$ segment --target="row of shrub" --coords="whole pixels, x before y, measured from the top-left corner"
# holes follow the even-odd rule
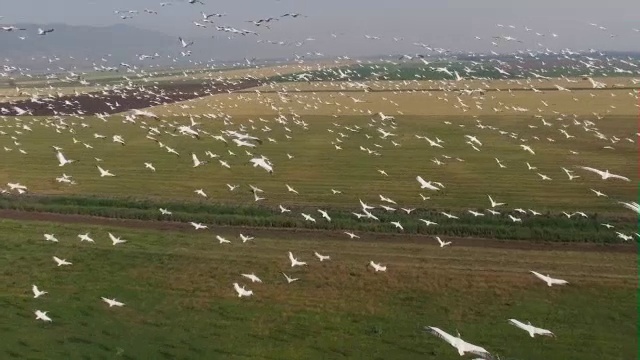
[[[620,242],[614,230],[607,229],[602,223],[609,223],[615,226],[615,230],[629,233],[637,230],[637,219],[591,214],[586,218],[576,215],[569,219],[565,215],[548,213],[537,216],[515,214],[523,219],[523,223],[513,223],[506,214],[477,217],[462,211],[453,212],[461,219],[449,219],[438,210],[428,209],[418,209],[408,215],[400,210],[389,212],[382,210],[372,210],[381,221],[369,219],[357,219],[350,209],[326,209],[332,218],[331,223],[322,218],[315,208],[305,207],[291,208],[291,213],[281,214],[279,209],[262,206],[237,206],[226,204],[192,203],[186,202],[159,202],[126,198],[110,198],[53,196],[47,197],[19,196],[0,198],[0,208],[24,211],[44,212],[154,221],[201,222],[209,225],[314,229],[440,235],[445,236],[568,242],[590,242],[605,243]],[[316,223],[305,221],[301,215],[302,212],[312,215],[316,219]],[[160,214],[159,208],[167,208],[174,213],[169,216]],[[418,219],[422,218],[439,224],[427,226]],[[391,221],[399,221],[404,229],[399,231]]]

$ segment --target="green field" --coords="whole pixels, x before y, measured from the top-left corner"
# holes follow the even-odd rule
[[[4,251],[0,257],[1,276],[4,291],[0,295],[0,327],[4,335],[0,350],[2,358],[59,359],[222,358],[319,359],[366,358],[373,359],[460,359],[454,348],[422,330],[423,326],[436,326],[455,335],[456,328],[465,340],[482,346],[503,359],[636,359],[636,258],[635,254],[523,251],[456,247],[440,248],[432,244],[374,243],[363,241],[274,240],[258,238],[243,244],[233,230],[223,234],[233,243],[221,246],[209,231],[177,233],[102,227],[2,220],[0,226]],[[552,330],[557,338],[529,338],[528,334],[506,323],[510,317]],[[533,269],[570,281],[568,286],[550,288],[529,273]],[[231,283],[243,283],[256,294],[249,298],[237,298]],[[288,250],[310,265],[291,269],[287,258]],[[375,273],[365,265],[372,259],[388,266],[387,273]],[[47,324],[35,320],[34,310],[48,311],[54,322]],[[110,308],[99,299],[103,296],[125,302],[124,308]],[[262,285],[245,281],[239,274],[255,272],[263,281]],[[35,300],[29,289],[33,283],[49,293]],[[108,231],[129,241],[113,247],[107,236]],[[73,266],[56,267],[52,255],[72,261]],[[97,243],[79,242],[77,234],[89,232]],[[319,262],[313,256],[313,251],[331,256],[331,261]],[[45,242],[42,234],[54,233],[60,243]],[[281,274],[282,270],[300,281],[287,284]]]
[[[406,62],[395,60],[380,61],[373,63],[363,63],[346,66],[340,68],[344,75],[340,74],[336,69],[323,69],[270,77],[269,81],[281,82],[300,81],[305,82],[309,81],[299,77],[301,75],[308,75],[304,77],[314,82],[319,81],[333,81],[347,78],[352,81],[360,81],[370,79],[391,80],[450,80],[456,76],[435,70],[446,66],[450,73],[456,72],[462,77],[471,77],[486,79],[514,79],[531,78],[531,72],[541,73],[548,77],[558,78],[562,76],[571,77],[580,77],[588,74],[593,77],[604,77],[620,75],[611,69],[600,69],[594,70],[586,68],[578,68],[565,66],[561,64],[551,67],[543,63],[535,64],[531,67],[526,69],[510,64],[498,66],[484,62],[461,61],[451,60],[430,60],[425,64],[419,61]],[[507,73],[502,73],[496,69],[498,67]]]
[[[197,119],[204,134],[200,140],[174,134],[175,125],[190,123],[187,118],[170,118],[159,122],[151,120],[123,124],[117,115],[106,122],[93,118],[71,120],[73,132],[56,132],[52,121],[40,118],[20,118],[32,131],[14,129],[7,122],[2,129],[7,135],[0,137],[0,146],[7,147],[0,169],[0,183],[19,182],[29,187],[31,196],[3,197],[2,207],[85,213],[101,208],[95,215],[104,215],[107,211],[127,213],[127,208],[143,208],[146,212],[132,217],[158,219],[157,207],[168,207],[182,214],[176,217],[186,222],[189,218],[238,225],[309,226],[323,228],[363,228],[378,231],[396,231],[389,221],[401,220],[409,231],[469,236],[576,241],[615,241],[615,232],[604,228],[600,223],[611,222],[619,231],[635,232],[637,226],[634,214],[616,202],[637,199],[635,117],[607,116],[599,120],[592,118],[594,129],[618,142],[598,139],[572,120],[548,120],[553,126],[543,126],[541,120],[530,116],[438,117],[411,116],[397,117],[397,125],[384,125],[384,129],[397,135],[382,139],[377,131],[381,121],[361,116],[328,117],[324,116],[304,116],[304,124],[289,119],[284,126],[270,118],[262,123],[255,117],[235,117],[225,125],[219,120]],[[240,148],[212,139],[211,135],[233,129],[247,129],[265,140],[256,149]],[[350,213],[360,210],[359,199],[376,206],[381,204],[379,193],[397,202],[396,213],[374,210],[384,221],[359,221]],[[474,218],[467,210],[483,211],[489,207],[488,194],[506,204],[502,216]],[[635,181],[601,180],[594,174],[578,169],[577,165],[591,166],[628,176]],[[250,166],[247,149],[258,155],[266,155],[275,165],[274,175]],[[525,216],[525,223],[513,225],[506,214],[516,208],[531,209],[547,215],[543,217]],[[335,218],[334,222],[304,223],[299,212],[313,213],[319,218],[318,208],[327,209]],[[230,165],[230,169],[221,166],[216,157],[203,167],[193,168],[190,153],[194,151],[203,161],[208,150]],[[162,132],[155,138],[181,153],[180,157],[169,153],[145,137],[150,126]],[[420,190],[415,175],[444,184],[443,191]],[[57,165],[52,146],[63,147],[66,157],[79,161],[61,168]],[[103,159],[100,165],[117,175],[112,178],[100,178],[95,158]],[[420,217],[439,222],[444,226],[420,230]],[[416,135],[442,139],[444,148],[432,147]],[[249,184],[262,188],[265,200],[255,203]],[[465,135],[475,135],[483,144],[477,152],[466,141]],[[76,185],[55,182],[64,173],[73,176]],[[440,211],[450,212],[462,217],[462,221],[447,220]],[[575,216],[568,220],[562,213],[587,212],[589,219]],[[127,145],[114,144],[110,139],[113,134],[122,135]],[[294,209],[290,215],[280,215],[277,207],[281,204]],[[561,167],[573,170],[580,178],[570,181]],[[60,201],[41,199],[42,195],[66,196]],[[519,147],[524,142],[535,150],[534,156]],[[144,167],[145,162],[152,162],[157,171],[152,172]],[[589,189],[603,191],[609,198],[598,197]],[[197,189],[205,189],[207,200],[194,193]],[[399,207],[418,209],[408,216]],[[553,181],[542,181],[538,172],[551,177]],[[500,168],[494,158],[500,159],[508,168]],[[292,186],[299,194],[288,192],[285,184]],[[360,147],[377,152],[379,156],[362,151]],[[230,192],[226,184],[241,186]],[[106,135],[108,139],[95,139],[94,134]],[[539,170],[528,170],[526,161]],[[567,139],[560,129],[575,137]],[[376,170],[384,170],[390,176],[383,176]],[[424,202],[419,194],[432,197]],[[333,194],[332,189],[340,190],[343,194]],[[103,202],[86,197],[104,198]],[[215,215],[237,216],[232,219]],[[614,149],[605,149],[611,143]]]

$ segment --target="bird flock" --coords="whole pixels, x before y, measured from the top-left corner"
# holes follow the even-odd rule
[[[436,98],[461,115],[473,109],[483,110],[499,89],[489,83],[497,78],[529,93],[566,93],[574,96],[576,90],[571,85],[579,81],[563,75],[554,77],[546,68],[527,68],[529,63],[551,58],[567,64],[562,67],[582,75],[591,97],[618,95],[612,90],[640,83],[640,60],[593,51],[551,50],[546,45],[563,35],[522,26],[496,24],[499,33],[487,40],[493,56],[506,43],[524,44],[535,40],[535,47],[515,52],[510,62],[496,58],[468,61],[463,67],[446,61],[453,51],[441,47],[394,37],[393,42],[407,42],[418,51],[372,62],[339,57],[354,67],[307,65],[301,73],[277,74],[295,82],[287,89],[279,82],[266,80],[262,88],[235,96],[236,106],[255,104],[278,114],[245,121],[235,119],[220,102],[208,100],[202,110],[190,100],[162,109],[124,108],[124,100],[146,98],[160,106],[170,102],[163,90],[145,85],[160,73],[146,71],[144,64],[160,57],[161,48],[152,55],[137,55],[140,65],[112,64],[106,59],[92,65],[94,71],[124,71],[119,85],[104,85],[86,80],[88,73],[60,67],[51,79],[101,87],[82,94],[97,99],[113,95],[122,99],[106,102],[112,112],[93,113],[71,98],[65,98],[61,88],[46,94],[25,89],[16,91],[30,99],[25,103],[11,102],[0,107],[0,137],[6,157],[20,156],[29,161],[28,140],[34,129],[49,131],[50,170],[65,171],[51,180],[63,186],[76,186],[87,179],[74,176],[75,170],[90,166],[97,180],[116,183],[126,175],[127,168],[114,165],[132,143],[144,142],[160,156],[190,167],[184,177],[207,171],[226,172],[228,182],[210,185],[248,196],[256,203],[288,193],[302,197],[308,195],[298,187],[298,178],[285,179],[280,186],[282,194],[272,194],[254,184],[267,177],[276,178],[283,163],[290,162],[313,167],[292,150],[266,157],[270,146],[304,136],[310,127],[323,127],[328,135],[321,147],[329,158],[335,153],[360,152],[375,159],[386,155],[386,149],[399,148],[413,140],[427,153],[438,155],[427,161],[438,168],[454,162],[466,165],[465,152],[489,153],[485,133],[499,134],[512,152],[525,160],[502,159],[488,153],[485,161],[505,173],[517,167],[541,183],[597,181],[622,184],[633,182],[628,168],[623,175],[591,166],[573,149],[574,163],[557,164],[554,170],[539,169],[535,159],[554,143],[571,143],[577,138],[588,139],[604,151],[613,152],[627,144],[637,144],[640,134],[607,134],[599,127],[613,107],[587,117],[548,109],[551,105],[541,98],[533,108],[502,102],[491,107],[494,114],[529,114],[528,130],[518,133],[488,124],[477,117],[465,125],[443,120],[444,125],[469,132],[460,138],[444,140],[432,133],[410,134],[403,129],[403,110],[391,96],[381,95],[381,104],[369,102],[371,89],[391,77],[393,67],[409,63],[420,67],[415,79],[402,81],[392,92],[410,92]],[[209,4],[199,0],[187,0],[180,3],[162,2],[158,9],[114,10],[113,15],[129,22],[141,16],[154,16],[172,6],[195,6],[193,24],[198,29],[232,36],[255,37],[258,43],[299,47],[315,43],[314,37],[294,42],[265,40],[265,33],[287,21],[302,21],[310,15],[291,12],[244,21],[243,25],[224,24],[227,14],[206,11]],[[512,208],[498,195],[487,190],[486,200],[462,212],[438,211],[445,219],[463,223],[466,218],[499,217],[509,220],[511,226],[522,226],[531,218],[542,215],[542,209]],[[403,183],[423,205],[433,198],[451,196],[451,187],[437,171],[427,171],[423,165],[410,170],[410,182],[375,164],[368,175]],[[362,194],[349,208],[354,219],[363,222],[383,222],[383,214],[399,212],[411,218],[416,208],[399,203],[388,194]],[[340,254],[305,254],[289,252],[281,255],[290,267],[281,269],[282,281],[293,286],[305,280],[302,271],[318,263],[331,263]],[[279,203],[272,213],[314,224],[332,222],[333,209],[317,206],[311,210],[295,210],[295,204]],[[423,329],[451,345],[461,356],[469,354],[492,359],[493,353],[433,325]],[[260,273],[238,273],[237,280],[229,284],[229,293],[241,299],[261,296],[250,284],[263,283]],[[311,112],[330,107],[332,120],[322,124],[311,122],[290,107],[292,102]],[[530,336],[555,336],[552,331],[512,318],[504,320]],[[11,179],[0,192],[9,196],[30,195],[29,185],[21,179]],[[149,159],[134,166],[144,170],[149,178],[172,171]],[[200,44],[184,36],[176,37],[176,46],[184,57],[190,57]],[[215,234],[210,237],[221,246],[255,241],[254,236],[240,233],[236,239]],[[395,270],[382,259],[370,259],[366,265],[373,277]],[[530,274],[549,287],[570,285],[568,281],[532,270]],[[640,205],[633,200],[611,198],[611,205],[640,215]],[[233,175],[238,166],[251,169],[256,182],[241,184]],[[0,73],[4,77],[22,75],[32,77],[26,68],[4,65]],[[613,85],[597,80],[602,72],[629,78],[627,83]],[[441,251],[456,245],[454,240],[435,235],[428,240]],[[429,80],[430,90],[405,90],[429,75],[442,76],[443,80]],[[609,223],[600,224],[625,243],[640,235],[623,233]],[[361,115],[364,120],[356,125],[340,124],[340,115],[351,112]],[[334,184],[326,184],[326,195],[357,194],[359,189],[342,189]],[[129,246],[129,241],[108,232],[97,241],[110,241],[113,246]],[[51,255],[57,272],[74,265],[73,259]],[[113,158],[99,158],[94,146],[98,143],[113,146]],[[111,293],[99,298],[109,308],[127,306]],[[31,288],[35,304],[42,297],[57,296],[33,284]],[[56,315],[39,309],[33,311],[37,321],[54,322]],[[608,194],[584,184],[585,197],[608,198]],[[317,49],[304,55],[292,54],[293,63],[305,64],[305,57],[324,56]],[[402,218],[384,224],[395,231],[403,234],[407,225]],[[26,117],[42,106],[54,111],[55,115],[41,118]],[[189,189],[194,198],[211,199],[208,187]],[[0,26],[0,36],[29,31],[12,25]],[[323,86],[338,86],[329,98],[320,96],[314,91]],[[342,231],[344,238],[366,240],[366,235],[353,231]],[[601,24],[591,23],[589,29],[618,37]],[[390,40],[386,36],[363,34],[363,42]],[[77,234],[78,242],[96,244],[90,233]],[[37,36],[57,36],[53,28],[38,28]],[[97,123],[108,123],[110,133],[100,133],[92,129]],[[158,208],[161,217],[170,221],[174,211],[169,208]],[[208,224],[190,221],[194,231],[211,230]],[[583,211],[564,212],[567,219],[590,216]],[[418,218],[422,226],[437,227],[436,219]],[[197,152],[195,142],[210,144],[210,150]],[[55,234],[44,234],[44,242],[59,243]],[[203,80],[185,70],[181,77],[188,80]],[[365,80],[357,70],[366,67],[371,75]],[[311,86],[312,91],[297,91],[298,83]],[[628,92],[629,98],[637,101],[637,87]],[[203,122],[215,123],[222,128],[215,132]],[[244,66],[254,67],[256,59],[244,59]],[[199,94],[198,98],[212,94],[211,86]],[[55,101],[63,101],[64,111],[53,107]],[[538,135],[539,129],[556,133],[552,136]],[[187,146],[176,146],[176,136]],[[235,83],[220,76],[218,82]],[[476,89],[464,82],[475,81]],[[270,88],[272,97],[262,94]],[[343,35],[331,34],[332,39]]]

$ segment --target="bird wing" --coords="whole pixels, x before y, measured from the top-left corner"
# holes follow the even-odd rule
[[[462,347],[463,351],[467,353],[471,353],[482,357],[486,359],[492,359],[492,357],[489,352],[485,349],[479,346],[465,342],[463,341]]]
[[[233,283],[234,289],[239,293],[241,293],[243,289],[240,287],[238,283]]]
[[[456,338],[442,330],[436,327],[425,327],[425,329],[434,335],[444,340],[453,346],[455,346],[456,342],[457,342],[457,338]]]
[[[579,166],[579,168],[592,172],[593,172],[602,176],[605,173],[602,171],[594,168],[582,166]]]
[[[537,272],[533,271],[530,272],[535,275],[537,277],[544,281],[548,280],[547,279],[547,277]]]
[[[63,165],[66,161],[66,159],[65,159],[63,154],[62,153],[58,151],[56,154],[56,156],[60,164]]]
[[[39,291],[36,285],[32,285],[32,291],[34,294],[34,295],[38,293]]]
[[[622,179],[620,180],[630,181],[630,179],[626,177],[619,175],[614,174],[610,174],[609,177],[613,178]]]
[[[510,324],[522,329],[525,329],[525,324],[515,319],[509,319],[508,321]]]

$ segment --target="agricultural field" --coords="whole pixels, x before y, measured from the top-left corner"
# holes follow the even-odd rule
[[[287,92],[336,92],[341,91],[362,92],[366,89],[372,91],[384,91],[391,92],[396,91],[429,90],[435,91],[442,90],[452,91],[465,89],[472,90],[480,89],[486,92],[495,91],[521,90],[523,89],[530,90],[534,88],[538,90],[554,88],[554,84],[569,89],[586,89],[593,88],[589,80],[578,78],[559,78],[554,80],[534,79],[514,79],[502,80],[498,79],[482,80],[465,79],[464,81],[426,80],[409,79],[392,81],[388,80],[367,80],[355,82],[347,81],[306,81],[302,80],[290,82],[274,82],[260,86],[256,89],[262,92],[276,91]],[[610,77],[597,79],[609,88],[633,88],[640,89],[640,82],[628,77]]]
[[[433,325],[483,347],[502,359],[636,359],[637,256],[633,253],[520,250],[456,246],[440,248],[435,241],[419,243],[372,241],[364,236],[354,240],[324,240],[311,237],[282,239],[263,238],[254,232],[255,239],[243,243],[235,229],[170,232],[154,230],[154,224],[133,230],[111,225],[92,225],[90,221],[69,225],[51,223],[0,220],[0,231],[4,249],[0,262],[3,291],[0,297],[0,327],[5,335],[0,348],[3,358],[112,358],[135,359],[209,358],[336,359],[356,358],[395,359],[460,359],[455,349],[422,329]],[[556,337],[530,338],[527,333],[507,323],[513,318],[552,330]],[[562,276],[570,284],[550,287],[531,274],[531,270]],[[236,281],[255,293],[250,298],[238,298],[231,285]],[[33,320],[35,310],[47,311],[52,323],[39,323]],[[292,268],[287,257],[289,250],[308,266]],[[367,265],[371,260],[387,266],[387,272],[375,272]],[[30,289],[33,284],[48,293],[34,299]],[[124,302],[123,307],[109,307],[100,297]],[[56,266],[53,255],[71,262],[71,266]],[[254,283],[240,274],[256,274],[263,283]],[[88,233],[95,243],[79,241],[78,235]],[[108,233],[127,241],[113,246]],[[314,251],[332,258],[321,262],[313,256]],[[44,241],[44,234],[52,234],[59,242]],[[281,272],[299,280],[288,284]],[[220,244],[215,235],[228,239],[232,243]]]
[[[299,80],[302,74],[307,81],[334,81],[347,78],[351,81],[358,81],[375,79],[392,81],[421,79],[426,80],[450,80],[457,77],[473,77],[487,79],[514,79],[533,78],[531,73],[548,78],[568,78],[583,77],[586,72],[593,77],[619,77],[622,73],[631,74],[617,67],[617,71],[609,67],[604,67],[598,70],[568,66],[560,62],[552,66],[539,63],[523,67],[521,63],[504,62],[500,64],[501,69],[487,61],[478,62],[468,61],[460,61],[439,59],[435,61],[419,62],[392,61],[387,59],[386,61],[372,62],[361,62],[336,69],[325,68],[297,73],[279,75],[271,77],[270,81],[281,82],[287,82]],[[634,69],[626,64],[620,64],[623,68]],[[443,67],[447,69],[446,72],[440,71]]]
[[[638,360],[638,245],[640,241],[640,52],[631,3],[622,14],[609,3],[555,7],[552,16],[537,4],[504,6],[418,3],[390,7],[386,2],[351,3],[230,2],[186,1],[75,4],[66,11],[46,11],[14,1],[0,15],[0,245],[0,359],[87,359],[454,360]]]
[[[637,199],[637,105],[630,90],[597,89],[593,91],[493,92],[483,96],[453,97],[450,93],[426,92],[362,93],[353,96],[365,102],[355,102],[340,93],[240,94],[220,95],[149,109],[161,119],[146,119],[124,122],[119,114],[103,119],[88,117],[67,120],[65,129],[52,119],[22,117],[2,123],[0,143],[6,154],[0,173],[0,183],[19,182],[29,187],[28,196],[6,196],[0,199],[3,208],[90,214],[106,216],[188,221],[194,219],[226,225],[302,227],[542,240],[618,242],[617,231],[628,235],[638,231],[635,215],[619,203]],[[379,207],[381,194],[395,202],[390,210],[375,210],[382,221],[357,219],[352,213],[360,208],[359,199]],[[248,132],[262,138],[262,144],[239,147],[227,136],[213,138],[230,130]],[[634,181],[605,180],[576,166],[587,166],[630,177]],[[274,163],[273,175],[250,165],[250,158],[264,155]],[[417,176],[444,184],[440,192],[419,188]],[[488,195],[507,204],[496,217],[485,212],[490,206]],[[201,133],[199,139],[176,132],[179,126],[191,126],[193,120]],[[66,157],[78,162],[59,167],[52,146],[61,147]],[[527,211],[522,224],[514,224],[509,216],[519,216],[515,209]],[[98,165],[115,173],[115,177],[99,177]],[[210,163],[194,168],[191,153]],[[306,223],[300,213],[314,213],[319,221]],[[175,209],[173,217],[160,216],[159,207]],[[321,219],[317,209],[328,210],[333,221]],[[73,177],[73,184],[56,181],[63,173]],[[257,202],[248,185],[264,190]],[[436,222],[440,226],[424,226],[421,219]],[[120,135],[126,145],[112,141],[113,135]],[[442,212],[453,213],[463,220],[450,219]],[[294,209],[283,215],[278,206]],[[391,225],[394,220],[403,224],[403,230]],[[176,151],[179,155],[168,153],[160,144]],[[379,112],[396,119],[383,121]],[[594,191],[602,192],[608,197],[597,197]],[[528,145],[534,153],[527,152],[521,146]],[[482,144],[470,143],[471,135]],[[201,188],[207,197],[194,193]],[[480,218],[468,210],[484,213]],[[426,139],[439,139],[435,146]],[[614,231],[601,224],[614,224]],[[416,211],[406,215],[402,208]],[[298,192],[287,191],[287,184]],[[145,167],[150,162],[155,171]],[[531,210],[544,215],[533,216]]]

